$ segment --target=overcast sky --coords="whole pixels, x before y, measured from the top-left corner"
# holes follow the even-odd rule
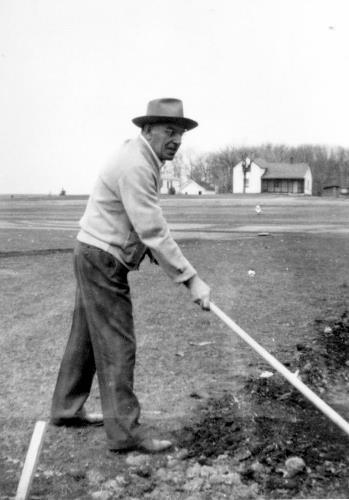
[[[200,126],[185,137],[183,146],[197,151],[215,149],[231,144],[238,146],[268,142],[293,144],[308,143],[349,146],[349,0],[33,0],[0,0],[0,193],[58,193],[63,186],[69,194],[89,192],[100,168],[111,151],[125,139],[137,135],[139,130],[130,122],[133,117],[144,114],[148,100],[158,97],[178,97],[184,100],[185,115],[198,121]]]

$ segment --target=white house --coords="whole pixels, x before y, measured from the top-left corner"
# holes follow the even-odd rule
[[[261,193],[261,178],[265,171],[265,169],[261,168],[257,163],[253,161],[248,158],[244,160],[239,162],[233,169],[233,193]]]
[[[273,163],[260,159],[252,160],[246,158],[233,167],[233,193],[244,193],[248,194],[265,193],[287,193],[312,195],[312,175],[310,167],[305,163],[294,163],[292,160],[288,163]]]

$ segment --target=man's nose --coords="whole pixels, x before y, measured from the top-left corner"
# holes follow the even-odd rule
[[[178,145],[181,145],[182,139],[182,134],[180,133],[175,133],[172,138],[173,142],[174,142]]]

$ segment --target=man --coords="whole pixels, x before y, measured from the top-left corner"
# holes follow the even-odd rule
[[[133,380],[136,350],[130,294],[127,278],[128,271],[136,269],[146,254],[158,263],[173,281],[184,285],[188,288],[194,301],[209,310],[210,290],[184,256],[171,236],[159,204],[160,170],[165,160],[172,160],[180,146],[183,133],[197,126],[197,122],[184,117],[182,101],[168,98],[149,101],[146,115],[135,118],[132,123],[142,128],[140,136],[133,140],[126,141],[118,153],[100,173],[80,223],[80,230],[74,256],[74,268],[77,281],[76,299],[70,336],[61,365],[52,402],[52,423],[56,425],[76,425],[103,422],[106,431],[109,449],[117,451],[136,449],[151,452],[163,451],[171,446],[171,442],[150,437],[139,423],[140,405],[133,391]],[[84,404],[89,395],[95,370],[98,378],[103,416],[87,414]]]

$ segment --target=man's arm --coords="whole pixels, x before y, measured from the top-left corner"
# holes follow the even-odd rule
[[[159,204],[155,175],[151,169],[144,165],[139,167],[133,166],[119,179],[120,197],[130,220],[141,241],[149,248],[162,268],[175,282],[187,284],[193,298],[197,302],[205,309],[209,309],[209,287],[198,277],[195,269],[184,256],[179,247],[172,237]]]

